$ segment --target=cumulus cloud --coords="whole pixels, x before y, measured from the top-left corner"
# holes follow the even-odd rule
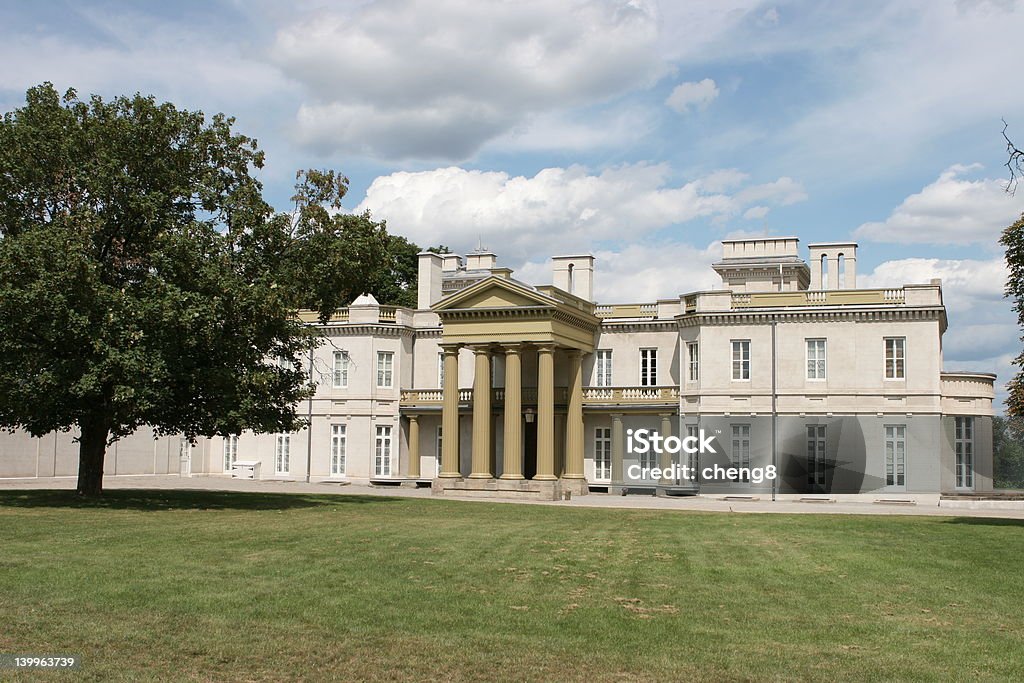
[[[278,31],[271,50],[272,60],[287,74],[304,85],[310,97],[298,110],[296,135],[300,141],[323,152],[348,151],[384,158],[465,158],[487,142],[536,114],[606,101],[622,93],[653,83],[669,70],[657,51],[657,23],[654,11],[641,1],[599,0],[554,3],[543,0],[501,3],[480,3],[463,0],[392,0],[369,3],[348,12],[325,10],[302,18]]]
[[[1014,197],[1006,193],[1004,180],[986,178],[971,180],[963,177],[979,165],[954,165],[943,172],[938,179],[904,200],[885,221],[865,223],[855,230],[856,237],[879,242],[951,244],[965,245],[975,243],[994,245],[1002,229],[1012,223],[1024,210],[1024,193]]]
[[[665,104],[672,109],[679,113],[688,113],[692,107],[704,109],[719,96],[719,90],[714,80],[706,78],[698,82],[685,82],[676,86],[666,100]]]
[[[895,287],[910,283],[928,283],[931,279],[938,278],[942,280],[946,305],[955,308],[968,308],[971,304],[984,302],[1006,304],[1007,311],[1010,307],[1003,297],[1004,288],[1008,273],[1004,260],[1000,257],[986,260],[965,259],[908,258],[886,261],[877,266],[871,273],[858,276],[858,285],[866,287]]]
[[[799,184],[786,177],[770,183],[739,186],[743,175],[720,173],[679,185],[669,183],[669,167],[663,164],[629,164],[593,173],[581,166],[547,168],[530,177],[451,167],[422,172],[399,172],[375,178],[355,211],[370,210],[376,217],[387,219],[390,228],[424,245],[442,241],[459,249],[476,243],[478,237],[501,243],[501,255],[514,260],[569,249],[590,248],[601,241],[636,240],[661,229],[701,218],[719,220],[739,215],[752,204],[787,204],[803,196]],[[727,183],[735,187],[732,194],[724,191]]]

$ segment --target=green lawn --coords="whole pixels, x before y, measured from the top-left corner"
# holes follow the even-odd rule
[[[38,674],[37,678],[79,680],[521,680],[1022,680],[1024,673],[1024,524],[997,519],[735,514],[587,509],[373,497],[111,490],[100,505],[81,504],[70,492],[0,492],[0,652],[78,653],[85,659],[80,671]]]

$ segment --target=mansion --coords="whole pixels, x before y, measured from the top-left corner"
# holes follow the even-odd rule
[[[323,341],[310,362],[317,393],[299,410],[311,423],[299,433],[185,440],[137,433],[108,449],[106,474],[164,474],[238,476],[272,479],[433,486],[434,493],[555,499],[595,492],[647,491],[665,495],[710,494],[804,496],[853,494],[892,497],[992,491],[993,374],[943,371],[942,340],[947,324],[940,281],[862,290],[856,285],[856,243],[811,243],[805,262],[796,237],[724,240],[722,260],[711,265],[721,278],[721,288],[651,302],[611,304],[593,300],[594,257],[587,255],[553,257],[551,285],[525,284],[485,249],[467,255],[420,253],[417,309],[379,305],[370,295],[361,296],[319,328]],[[78,446],[67,433],[37,438],[18,433],[0,436],[0,477],[75,476]],[[703,448],[670,452],[636,448],[640,431]]]

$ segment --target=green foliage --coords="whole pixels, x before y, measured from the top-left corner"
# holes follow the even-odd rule
[[[389,235],[387,248],[388,264],[367,284],[366,291],[372,293],[381,304],[415,308],[417,304],[418,259],[420,249],[417,245],[398,235]]]
[[[348,180],[330,171],[299,172],[293,213],[275,215],[261,197],[262,186],[250,173],[264,162],[255,140],[232,132],[233,119],[180,110],[142,96],[80,100],[73,90],[61,97],[49,83],[28,90],[25,107],[6,113],[0,126],[0,320],[0,426],[38,434],[80,427],[84,467],[87,449],[101,466],[92,492],[98,493],[105,445],[147,423],[161,433],[197,435],[295,430],[302,425],[296,405],[310,390],[303,372],[275,359],[299,360],[316,340],[293,314],[300,307],[319,311],[322,319],[355,296],[388,261],[388,238],[382,223],[337,212]]]
[[[1013,300],[1013,310],[1017,313],[1019,326],[1024,327],[1024,214],[1018,220],[1003,231],[1000,242],[1006,249],[1005,257],[1009,272],[1005,288],[1005,296]],[[1015,375],[1007,385],[1009,394],[1006,403],[1007,414],[1013,416],[1024,416],[1024,370]],[[1024,352],[1015,358],[1014,365],[1024,369]]]
[[[1005,417],[995,416],[993,420],[994,488],[1024,489],[1024,418],[1016,416]]]

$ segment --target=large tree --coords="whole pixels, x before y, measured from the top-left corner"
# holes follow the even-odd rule
[[[1005,287],[1005,296],[1013,300],[1013,310],[1017,314],[1019,326],[1024,330],[1024,214],[1018,220],[1003,231],[999,242],[1006,248],[1005,258],[1009,273]],[[1024,370],[1017,373],[1008,383],[1008,397],[1006,401],[1007,414],[1015,416],[1024,416]],[[1024,369],[1024,352],[1015,357],[1014,364]]]
[[[208,435],[294,430],[302,425],[296,404],[311,391],[300,361],[317,340],[293,315],[298,308],[316,309],[323,318],[358,294],[388,261],[386,233],[382,224],[336,211],[348,181],[334,172],[300,172],[293,212],[274,214],[253,174],[264,162],[255,140],[233,132],[234,119],[181,110],[148,97],[80,100],[73,90],[62,96],[48,83],[28,90],[25,106],[4,115],[0,135],[0,427],[26,430],[36,436],[56,430],[76,430],[80,445],[79,493],[92,496],[101,493],[105,447],[145,424],[162,434]]]

